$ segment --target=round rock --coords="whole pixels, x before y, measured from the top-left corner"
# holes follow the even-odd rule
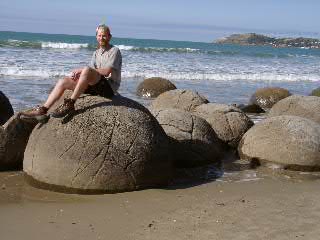
[[[252,95],[250,100],[250,104],[254,104],[259,106],[263,109],[265,110],[270,108],[276,103],[282,99],[283,99],[291,95],[291,94],[288,90],[281,88],[276,88],[278,87],[270,88],[272,87],[268,88],[263,88],[259,89]]]
[[[268,115],[270,117],[285,115],[292,115],[307,118],[316,122],[320,125],[320,98],[315,96],[304,96],[294,95],[280,101],[272,107]]]
[[[209,123],[219,138],[230,146],[236,148],[239,142],[244,134],[249,128],[253,126],[253,122],[246,115],[246,114],[236,107],[223,104],[209,103],[198,106],[194,111],[194,114],[203,118]]]
[[[315,96],[320,97],[320,87],[316,89],[315,89],[311,92],[311,96]]]
[[[0,170],[18,170],[22,169],[23,158],[25,149],[30,135],[34,127],[36,126],[37,122],[33,121],[27,122],[20,120],[17,114],[12,117],[1,127],[0,134]]]
[[[157,97],[161,94],[167,91],[176,89],[176,86],[168,80],[163,78],[157,77],[154,77],[146,79],[138,85],[136,92],[138,96],[149,98],[153,98]]]
[[[247,159],[255,162],[259,161],[261,163],[275,163],[287,169],[300,170],[320,170],[320,125],[308,119],[295,116],[284,115],[286,116],[281,116],[269,118],[260,122],[247,131],[240,142],[238,149],[239,154],[242,159]]]
[[[157,121],[146,108],[134,101],[121,96],[114,96],[112,101],[98,96],[83,95],[76,103],[76,112],[70,116],[60,119],[51,118],[47,123],[35,128],[31,135],[25,152],[23,168],[28,177],[27,179],[41,187],[58,191],[86,193],[97,192],[121,192],[166,185],[171,178],[172,170],[172,163],[167,136]]]
[[[220,159],[224,151],[223,145],[209,124],[203,119],[183,110],[177,109],[165,109],[159,111],[155,116],[171,140],[171,147],[174,158],[175,164],[178,167],[194,167],[211,163],[218,162]]]
[[[9,100],[4,94],[1,90],[0,92],[0,125],[3,125],[12,115],[13,117],[14,112],[11,104]]]
[[[189,112],[192,111],[198,106],[202,104],[208,103],[209,101],[198,93],[198,92],[187,90],[176,89],[176,90],[167,91],[167,92],[161,94],[152,102],[151,107],[152,112],[157,112],[160,110],[171,108],[184,110]]]

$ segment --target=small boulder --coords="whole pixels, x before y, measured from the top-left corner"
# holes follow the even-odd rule
[[[198,106],[202,104],[208,103],[209,101],[198,93],[198,92],[187,90],[176,89],[176,90],[167,91],[167,92],[161,94],[152,102],[151,107],[152,112],[156,113],[157,111],[170,108],[179,109],[187,111],[192,111]]]
[[[241,105],[236,105],[236,107],[237,107],[241,110],[246,113],[263,113],[266,111],[264,110],[259,106],[255,104],[247,104],[249,105],[239,104]]]
[[[151,77],[153,78],[148,78],[146,79],[138,85],[136,92],[138,96],[149,98],[153,98],[157,97],[161,94],[167,91],[176,89],[176,86],[168,80],[163,78],[157,77]]]
[[[255,162],[264,163],[274,163],[279,165],[286,169],[299,170],[320,170],[320,125],[308,119],[295,116],[283,115],[285,116],[280,116],[269,118],[258,123],[246,132],[239,144],[238,151],[241,159],[247,159]]]
[[[11,104],[9,100],[4,94],[1,90],[0,92],[0,125],[3,125],[12,115],[13,117],[14,112]]]
[[[31,134],[25,153],[23,167],[29,181],[40,187],[58,191],[83,193],[102,192],[121,192],[166,185],[170,180],[172,172],[172,164],[169,147],[169,140],[162,128],[157,121],[145,107],[134,101],[118,95],[111,100],[97,96],[83,95],[76,102],[76,113],[61,119],[50,118],[48,122],[40,127],[36,127]]]
[[[203,119],[183,110],[177,109],[164,109],[155,114],[156,118],[171,140],[171,148],[175,163],[175,166],[180,167],[195,167],[220,161],[224,151],[223,145],[209,124]]]
[[[320,98],[315,96],[306,96],[294,95],[280,101],[272,107],[268,115],[270,117],[285,115],[292,115],[307,118],[316,122],[320,125]]]
[[[316,89],[315,89],[311,92],[311,96],[315,96],[320,97],[320,87]]]
[[[33,129],[37,125],[37,121],[31,121],[27,122],[20,120],[17,114],[13,115],[1,128],[0,141],[0,170],[18,170],[22,169],[23,158],[25,149],[30,135]]]
[[[246,131],[254,124],[246,114],[236,107],[223,104],[211,103],[203,104],[195,108],[193,113],[198,116],[203,118],[209,123],[220,139],[231,147],[236,148],[239,142]]]
[[[291,94],[288,90],[281,88],[275,87],[271,87],[269,88],[262,88],[257,90],[251,97],[249,105],[250,104],[252,104],[260,106],[261,108],[265,110],[269,109],[276,103],[282,99],[283,99],[291,95]]]

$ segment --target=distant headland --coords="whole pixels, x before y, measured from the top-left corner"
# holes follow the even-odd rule
[[[266,46],[270,46],[278,48],[294,47],[301,48],[313,48],[320,49],[320,39],[308,38],[298,37],[300,38],[276,38],[254,33],[249,33],[245,34],[233,34],[227,37],[220,39],[216,40],[214,43],[221,44],[228,44],[249,45]]]

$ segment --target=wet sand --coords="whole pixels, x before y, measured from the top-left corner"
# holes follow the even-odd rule
[[[246,169],[244,163],[230,165],[222,177],[216,179],[212,178],[205,181],[178,181],[167,188],[159,189],[152,189],[116,194],[90,195],[64,194],[35,188],[26,183],[22,172],[0,172],[0,231],[2,240],[21,239],[114,239],[134,239],[141,240],[166,239],[170,240],[185,239],[296,239],[318,239],[320,232],[318,225],[320,218],[320,193],[318,173],[275,172],[270,170],[254,170]]]

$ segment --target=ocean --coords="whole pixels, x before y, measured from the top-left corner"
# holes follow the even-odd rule
[[[135,93],[138,84],[148,77],[163,77],[175,84],[177,88],[194,90],[207,97],[210,102],[244,104],[248,103],[250,97],[258,88],[267,87],[284,87],[294,94],[309,95],[312,90],[320,86],[320,49],[276,48],[261,46],[220,45],[212,43],[124,38],[118,38],[114,37],[110,43],[119,47],[123,56],[122,82],[119,92],[123,95],[148,106],[152,100],[138,97]],[[0,36],[0,90],[5,93],[10,100],[16,112],[41,103],[45,100],[51,88],[59,78],[69,74],[72,69],[88,65],[96,45],[96,40],[94,36],[75,36],[59,34],[48,34],[7,32],[1,31]]]

